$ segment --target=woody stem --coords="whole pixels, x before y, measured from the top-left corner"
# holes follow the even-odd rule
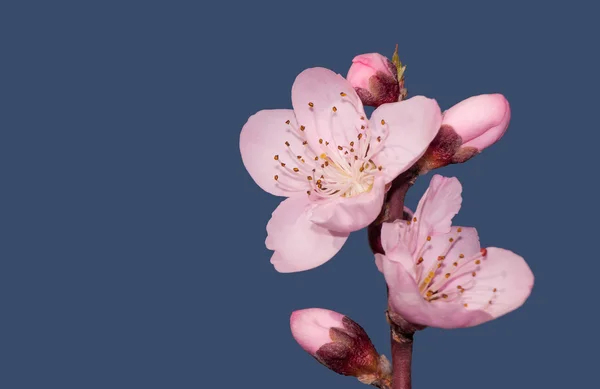
[[[407,191],[413,184],[418,175],[418,171],[414,169],[409,169],[409,171],[403,173],[393,180],[390,188],[386,195],[386,198],[380,214],[376,220],[368,226],[368,235],[369,243],[373,253],[377,253],[384,254],[380,239],[382,223],[387,222],[392,222],[396,220],[405,219],[407,216],[404,211],[404,201]]]
[[[415,328],[400,317],[389,310],[387,314],[387,318],[390,325],[391,335],[392,369],[392,381],[391,389],[411,389],[411,371],[412,355],[413,335]],[[407,191],[412,185],[418,175],[418,170],[412,169],[402,174],[392,181],[392,185],[387,193],[385,202],[380,215],[368,228],[369,243],[373,252],[376,253],[384,254],[381,242],[381,227],[384,222],[391,222],[401,219],[405,219],[407,216],[404,211],[404,202]]]
[[[400,342],[395,340],[392,334],[391,344],[392,360],[393,373],[392,374],[392,389],[411,389],[411,371],[412,355],[413,341],[411,335],[410,340]]]

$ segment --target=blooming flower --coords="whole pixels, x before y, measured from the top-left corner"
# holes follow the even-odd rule
[[[398,77],[398,70],[395,64],[384,56],[377,53],[370,53],[356,56],[353,60],[347,75],[347,79],[355,89],[365,105],[374,106],[398,101],[401,92]]]
[[[507,130],[511,115],[509,103],[503,95],[499,94],[485,94],[471,97],[460,102],[444,112],[442,125],[447,125],[453,128],[462,139],[462,147],[471,147],[477,149],[479,152],[488,147],[500,139]]]
[[[499,317],[521,306],[529,296],[534,283],[534,276],[523,258],[512,252],[501,248],[480,248],[477,231],[473,228],[451,226],[452,217],[460,210],[462,187],[456,178],[447,178],[435,175],[410,221],[399,221],[383,224],[381,237],[385,255],[376,254],[376,264],[383,273],[389,288],[389,301],[393,310],[410,323],[443,328],[470,327]]]
[[[294,311],[290,319],[290,325],[293,336],[302,348],[324,365],[339,374],[358,377],[361,381],[371,384],[378,380],[384,379],[389,373],[390,365],[384,356],[380,357],[367,334],[362,327],[348,317],[333,311],[317,308]]]
[[[435,100],[419,96],[400,102],[384,105],[375,110],[370,120],[366,119],[361,101],[349,81],[325,68],[310,68],[299,74],[292,88],[292,110],[263,110],[249,118],[240,134],[240,149],[244,165],[257,184],[264,190],[274,195],[287,197],[274,212],[267,226],[266,247],[274,251],[271,262],[279,272],[291,272],[311,269],[324,263],[338,252],[351,232],[364,228],[376,218],[382,206],[387,184],[413,164],[424,152],[439,129],[441,122],[441,112]]]

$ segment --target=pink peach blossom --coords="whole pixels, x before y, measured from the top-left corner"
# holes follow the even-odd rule
[[[264,190],[274,195],[287,197],[274,212],[267,226],[266,247],[274,251],[271,262],[279,272],[291,272],[307,270],[323,264],[338,252],[351,232],[364,228],[376,218],[382,207],[387,184],[421,157],[439,129],[441,122],[441,112],[435,100],[419,96],[400,102],[385,105],[375,110],[370,120],[366,119],[361,101],[348,81],[332,71],[322,68],[310,68],[299,74],[292,88],[292,110],[262,110],[248,119],[240,134],[240,149],[244,165],[257,184]]]
[[[411,221],[397,221],[393,223],[383,223],[381,237],[385,255],[376,254],[376,264],[383,273],[389,288],[389,301],[393,310],[411,323],[442,328],[454,328],[474,326],[499,317],[520,307],[529,296],[534,282],[534,276],[524,259],[511,251],[499,248],[481,249],[477,232],[473,227],[451,227],[451,219],[458,211],[461,204],[461,186],[456,178],[447,178],[436,175],[432,180],[429,188],[421,200]]]
[[[462,147],[472,147],[480,151],[490,146],[500,139],[504,134],[508,127],[511,115],[509,103],[503,95],[499,94],[486,94],[471,97],[460,102],[444,112],[442,124],[451,126],[462,139]]]

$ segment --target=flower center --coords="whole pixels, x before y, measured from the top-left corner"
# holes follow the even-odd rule
[[[324,177],[316,181],[316,189],[321,193],[335,194],[340,193],[342,197],[352,197],[370,191],[373,186],[375,178],[375,174],[378,170],[376,164],[371,160],[366,161],[350,159],[347,163],[343,161],[336,162],[323,153],[321,156],[322,159],[329,162],[328,166],[324,169],[327,174],[322,176]]]
[[[360,113],[351,103],[356,114],[356,121],[355,128],[350,131],[344,131],[343,124],[338,118],[338,108],[334,106],[331,110],[331,116],[327,133],[336,134],[343,138],[345,142],[333,139],[328,140],[320,138],[310,142],[306,135],[306,128],[302,125],[296,126],[289,120],[285,121],[291,136],[289,140],[284,142],[285,152],[274,156],[274,160],[279,163],[278,167],[280,174],[273,176],[279,186],[285,190],[294,191],[305,190],[310,197],[314,200],[337,197],[353,197],[370,191],[373,187],[375,179],[378,173],[383,170],[383,166],[377,166],[371,158],[381,149],[383,138],[379,136],[373,138],[364,114]],[[316,108],[313,103],[309,103],[310,110]],[[385,121],[381,120],[381,124],[384,128],[385,135]],[[357,134],[348,140],[348,134]],[[345,97],[346,93],[340,93],[341,98]],[[317,134],[318,130],[311,133]],[[344,100],[339,104],[345,104]]]
[[[497,289],[488,285],[478,283],[477,277],[481,267],[482,261],[486,260],[487,251],[484,247],[477,253],[470,256],[457,252],[455,245],[461,238],[462,227],[456,230],[456,235],[448,237],[447,243],[444,249],[439,252],[435,259],[426,270],[423,266],[424,261],[423,256],[428,249],[432,248],[430,235],[416,254],[415,259],[416,282],[419,286],[419,290],[424,299],[429,302],[459,302],[466,308],[473,302],[487,301],[486,305],[491,305],[497,297]],[[417,222],[417,218],[412,218],[413,228]]]

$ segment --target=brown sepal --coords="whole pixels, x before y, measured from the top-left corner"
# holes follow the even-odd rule
[[[436,136],[430,144],[426,152],[417,163],[420,169],[420,173],[423,174],[434,169],[442,167],[452,163],[453,157],[460,147],[462,143],[462,139],[454,130],[450,125],[442,125]]]
[[[456,152],[452,158],[452,163],[463,163],[469,160],[480,153],[480,152],[477,148],[468,146],[464,146],[466,147],[460,147],[457,152]]]
[[[379,371],[379,363],[380,357],[367,334],[361,326],[347,317],[343,317],[342,323],[344,328],[332,328],[329,333],[333,342],[323,345],[316,353],[315,358],[325,366],[339,374],[358,377],[368,375],[377,375]]]

